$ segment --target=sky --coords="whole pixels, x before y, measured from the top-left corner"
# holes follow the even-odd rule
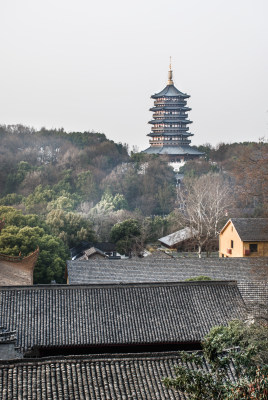
[[[223,142],[257,141],[263,137],[268,138],[268,0],[262,0],[134,0],[0,0],[0,52],[1,58],[0,81],[0,124],[22,124],[39,128],[63,128],[67,131],[93,131],[105,133],[108,138],[117,142],[128,143],[130,148],[142,150],[149,146],[147,134],[151,131],[148,122],[153,116],[149,109],[154,104],[151,95],[160,91],[166,86],[170,55],[172,62],[174,84],[179,90],[190,95],[187,105],[193,109],[188,116],[193,122],[189,130],[193,133],[192,144],[197,145],[207,143],[214,145]]]

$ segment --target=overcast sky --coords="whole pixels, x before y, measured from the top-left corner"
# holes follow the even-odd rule
[[[257,140],[261,137],[268,137],[268,0],[130,0],[0,0],[0,49],[1,61],[0,84],[0,124],[15,124],[20,123],[35,127],[64,128],[68,131],[94,130],[105,133],[109,139],[137,146],[141,150],[148,146],[149,121],[151,117],[149,110],[153,103],[149,96],[165,88],[170,55],[172,59],[174,83],[179,90],[191,95],[188,104],[192,109],[188,116],[192,121],[191,130],[195,135],[192,139],[192,144],[197,144]]]

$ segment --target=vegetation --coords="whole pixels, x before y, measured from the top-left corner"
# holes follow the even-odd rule
[[[221,175],[208,173],[210,174],[200,176],[199,178],[185,179],[184,189],[180,191],[180,200],[184,210],[183,216],[185,221],[186,226],[190,227],[198,245],[198,255],[201,257],[202,246],[206,245],[212,240],[216,238],[224,222],[226,222],[226,211],[230,207],[231,201],[231,194],[230,189]]]
[[[252,324],[248,325],[240,321],[233,321],[227,326],[221,326],[213,328],[203,341],[203,352],[188,353],[186,352],[179,352],[183,363],[176,367],[176,378],[165,377],[164,382],[167,387],[179,390],[189,396],[189,398],[199,400],[252,400],[250,399],[266,400],[268,395],[268,333],[267,328],[257,324]],[[211,366],[209,372],[204,366],[204,360]],[[189,364],[197,366],[195,370],[188,368]]]
[[[139,221],[133,219],[129,219],[117,224],[112,227],[110,237],[111,241],[115,243],[117,248],[117,251],[123,254],[131,255],[131,253],[135,248],[139,247],[139,240],[141,237],[141,227]]]
[[[232,187],[236,200],[236,205],[241,211],[243,216],[268,216],[268,142],[261,138],[258,143],[254,142],[236,143],[229,144],[221,143],[214,148],[208,144],[197,147],[198,149],[206,154],[206,160],[211,169],[216,168],[225,172],[231,180]],[[197,166],[200,163],[194,164],[188,163],[185,167],[185,174],[196,176],[200,170]],[[212,172],[209,170],[203,173]],[[200,168],[204,171],[204,166]]]
[[[69,256],[68,250],[62,240],[52,235],[49,226],[36,215],[23,215],[21,212],[10,207],[0,206],[0,220],[5,219],[5,225],[0,234],[0,253],[5,254],[18,256],[19,252],[23,256],[27,256],[39,247],[39,255],[34,272],[34,281],[38,283],[50,283],[52,279],[60,283],[64,283],[64,273],[66,261]]]
[[[215,235],[224,220],[232,216],[268,216],[268,190],[268,144],[263,141],[259,143],[247,143],[221,144],[214,148],[208,144],[197,148],[205,153],[205,159],[189,161],[181,168],[185,176],[184,184],[179,190],[175,185],[174,173],[165,159],[140,153],[128,154],[127,145],[108,140],[104,134],[92,132],[66,132],[62,129],[50,130],[44,128],[38,130],[20,125],[2,126],[0,128],[0,204],[6,224],[2,231],[0,252],[18,255],[20,251],[25,255],[36,248],[38,244],[45,235],[49,235],[61,249],[58,253],[58,262],[51,260],[42,261],[41,251],[35,274],[35,283],[48,282],[52,279],[62,282],[63,276],[64,264],[68,255],[67,248],[74,246],[84,239],[90,241],[102,241],[115,240],[120,251],[137,252],[145,245],[186,226],[192,226],[198,233],[200,246],[210,241]],[[14,237],[20,236],[20,231],[15,229],[37,228],[27,240],[32,245],[26,246],[22,240],[8,246],[4,237],[14,231]],[[128,226],[130,221],[137,221],[138,233],[130,234],[127,229],[119,229],[121,236],[116,237],[112,226]],[[192,213],[194,204],[202,208],[202,219],[194,218]],[[227,191],[235,201],[231,206],[227,200]],[[215,199],[220,205],[220,213],[215,213]],[[211,216],[217,214],[216,228]]]
[[[186,281],[209,281],[213,280],[211,278],[206,276],[201,275],[199,276],[190,278],[185,280]]]
[[[39,131],[23,126],[15,126],[0,126],[0,142],[2,151],[0,153],[0,191],[2,195],[0,199],[0,204],[16,206],[27,212],[45,215],[52,209],[62,209],[66,211],[77,211],[82,208],[90,209],[100,202],[107,201],[107,195],[113,196],[113,204],[114,210],[127,209],[132,212],[138,210],[144,215],[159,214],[167,214],[173,210],[175,197],[173,170],[164,162],[154,157],[129,157],[126,145],[117,144],[107,139],[104,134],[89,132],[77,132],[67,133],[62,130],[47,130],[43,128]]]
[[[95,241],[95,235],[92,229],[92,224],[90,220],[82,218],[79,214],[72,212],[66,212],[61,209],[54,209],[47,214],[46,222],[49,228],[51,233],[55,236],[60,238],[69,248],[73,247],[78,244],[82,240]]]

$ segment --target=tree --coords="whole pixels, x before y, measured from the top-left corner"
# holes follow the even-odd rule
[[[66,260],[69,256],[68,252],[64,244],[60,239],[46,233],[44,229],[36,226],[34,227],[27,226],[21,227],[10,225],[2,230],[0,236],[0,253],[18,256],[20,252],[22,256],[27,256],[39,247],[39,256],[34,271],[34,283],[49,283],[53,280],[55,280],[59,283],[64,283],[64,273]]]
[[[7,206],[0,206],[0,219],[4,219],[5,221],[5,225],[8,226],[12,225],[21,228],[26,226],[33,227],[37,227],[35,226],[42,228],[46,233],[50,233],[49,228],[46,224],[38,215],[32,214],[25,215],[19,210],[14,209],[13,207]]]
[[[249,146],[245,147],[239,157],[228,164],[225,168],[230,169],[231,174],[235,179],[238,197],[247,207],[251,203],[257,212],[255,213],[261,216],[268,216],[268,143],[261,141],[258,143],[254,143]]]
[[[137,220],[133,219],[129,219],[119,223],[115,224],[111,230],[110,237],[111,241],[116,244],[116,247],[119,252],[123,254],[130,254],[139,248],[139,240],[141,236],[141,228],[140,224]]]
[[[95,183],[93,175],[91,171],[86,171],[79,173],[77,176],[76,187],[77,191],[81,194],[83,200],[87,201],[94,200],[96,197],[97,192],[96,187],[96,183]]]
[[[38,216],[33,214],[23,215],[22,212],[11,207],[4,206],[0,206],[0,220],[4,219],[5,225],[0,234],[0,253],[18,256],[20,252],[22,256],[27,256],[39,247],[39,256],[34,271],[34,283],[50,283],[52,279],[60,283],[64,283],[64,274],[66,259],[70,258],[68,250],[63,242],[60,238],[53,236],[50,227]]]
[[[219,168],[216,164],[216,163],[209,162],[201,159],[196,159],[198,160],[189,160],[186,164],[181,167],[179,172],[184,174],[184,177],[192,177],[190,178],[198,177],[204,174],[211,173],[219,172]]]
[[[267,328],[257,324],[248,325],[240,321],[231,321],[228,326],[222,326],[214,327],[205,338],[202,345],[204,352],[196,352],[192,353],[180,352],[182,364],[175,368],[176,374],[176,378],[172,378],[168,377],[163,380],[166,386],[180,391],[189,396],[189,398],[197,400],[267,400],[268,392],[268,332]],[[189,364],[197,367],[194,369],[189,369]],[[205,366],[205,362],[210,366],[209,371]]]
[[[72,247],[78,244],[81,240],[94,241],[95,237],[92,227],[91,221],[83,218],[79,214],[71,212],[66,212],[60,209],[54,209],[47,215],[46,222],[50,228],[52,234],[59,237],[68,247]]]
[[[209,244],[212,240],[216,238],[222,224],[225,219],[226,221],[227,211],[231,204],[230,188],[228,184],[220,174],[207,174],[198,178],[186,180],[183,188],[179,192],[180,201],[184,208],[183,216],[185,224],[191,228],[198,245],[198,254],[200,258],[201,256],[202,247]]]
[[[53,209],[57,209],[66,211],[70,211],[74,209],[74,200],[68,196],[59,196],[58,198],[49,202],[47,206],[47,210],[51,211]]]

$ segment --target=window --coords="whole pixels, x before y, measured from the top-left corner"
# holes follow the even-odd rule
[[[249,246],[250,253],[251,252],[258,252],[258,245],[254,243],[250,243]]]
[[[231,241],[231,247],[233,250],[234,247],[234,243],[232,239]]]

